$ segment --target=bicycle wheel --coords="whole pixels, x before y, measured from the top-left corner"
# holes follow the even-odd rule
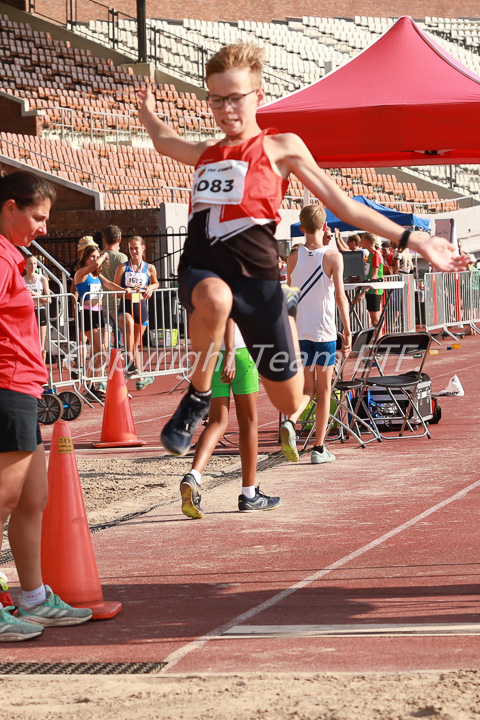
[[[53,394],[47,393],[40,398],[38,404],[38,419],[40,423],[49,425],[60,419],[63,414],[63,404],[59,397]]]
[[[84,405],[84,400],[80,395],[73,391],[67,391],[60,392],[58,396],[63,405],[63,412],[62,417],[64,420],[71,421],[75,420],[82,412]]]

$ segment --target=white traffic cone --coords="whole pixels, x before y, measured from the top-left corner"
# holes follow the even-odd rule
[[[464,396],[465,393],[462,385],[457,375],[454,375],[449,381],[446,388],[439,394],[444,395],[457,396],[459,397]]]

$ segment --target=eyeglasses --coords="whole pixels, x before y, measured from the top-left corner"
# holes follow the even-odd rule
[[[237,108],[243,106],[245,97],[258,91],[256,89],[247,93],[241,94],[237,93],[226,96],[212,95],[207,95],[206,99],[209,105],[213,109],[221,109],[225,103],[229,105],[234,108]]]

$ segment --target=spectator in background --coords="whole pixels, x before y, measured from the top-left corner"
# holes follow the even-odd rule
[[[384,276],[393,274],[394,253],[391,248],[391,244],[389,240],[384,240],[381,246],[381,250],[384,266]]]
[[[476,259],[475,255],[467,252],[463,249],[461,240],[458,240],[458,249],[459,255],[465,257],[468,263],[467,267],[470,272],[476,267]]]
[[[296,254],[300,248],[305,244],[302,242],[297,242],[292,246],[286,261],[287,263],[287,276],[291,273],[291,269],[294,265],[296,261]]]
[[[393,269],[393,274],[410,274],[413,269],[413,263],[412,256],[408,248],[402,250],[396,249],[394,254]]]
[[[126,254],[120,251],[120,245],[122,238],[122,233],[119,227],[115,225],[109,225],[102,231],[102,238],[104,246],[103,252],[108,254],[108,262],[105,263],[102,268],[102,272],[103,276],[112,282],[114,282],[117,268],[128,261],[128,258]]]
[[[152,297],[153,291],[159,287],[155,266],[146,262],[144,258],[145,244],[143,238],[139,236],[134,236],[129,241],[128,246],[130,259],[125,263],[117,267],[114,282],[126,291],[124,310],[120,318],[121,327],[124,334],[128,360],[127,375],[139,374],[141,367],[141,361],[139,347],[149,319],[148,306],[148,300]],[[139,377],[136,382],[136,389],[140,390],[154,382],[154,377]]]
[[[335,240],[337,248],[340,252],[346,252],[358,250],[358,248],[353,241],[352,243],[350,237],[347,242],[345,241],[340,232],[338,228],[335,228]]]
[[[279,264],[280,283],[285,284],[287,281],[287,274],[288,276],[287,267],[287,258],[286,254],[279,254],[278,264]]]
[[[29,640],[42,634],[45,626],[72,625],[85,622],[93,616],[90,609],[75,609],[66,604],[43,582],[41,566],[41,540],[42,518],[48,495],[48,483],[44,448],[38,422],[38,403],[48,378],[41,351],[33,301],[22,278],[24,259],[17,247],[27,247],[37,238],[46,235],[46,225],[55,193],[53,186],[31,172],[16,171],[0,178],[0,418],[0,550],[7,521],[10,546],[16,566],[20,587],[16,614],[12,614],[13,607],[0,607],[0,643]]]
[[[329,247],[325,224],[326,213],[323,205],[306,205],[300,213],[301,228],[306,236],[305,246],[296,253],[296,263],[289,278],[292,284],[302,289],[297,309],[297,324],[300,348],[304,369],[304,388],[300,406],[282,425],[280,430],[282,452],[287,459],[294,462],[299,460],[296,444],[295,424],[308,404],[317,395],[315,439],[311,457],[312,464],[332,463],[337,458],[324,446],[330,408],[331,387],[336,351],[337,332],[335,316],[335,305],[337,305],[344,328],[343,353],[348,356],[351,348],[351,335],[349,317],[349,304],[344,290],[343,275],[344,264],[342,255],[334,248]]]
[[[102,310],[102,286],[106,286],[108,290],[123,292],[121,287],[107,279],[101,272],[102,267],[108,257],[106,253],[101,254],[97,244],[87,243],[84,247],[74,279],[83,317],[83,327],[85,335],[90,343],[92,356],[91,363],[92,377],[100,377],[103,372],[102,368],[107,359],[108,339],[108,328],[103,319]],[[99,380],[96,389],[92,388],[90,392],[103,401],[106,389],[106,384]]]
[[[31,255],[27,257],[25,264],[25,272],[24,281],[28,291],[34,300],[37,322],[39,326],[40,334],[40,341],[43,359],[45,360],[46,355],[45,350],[45,344],[47,324],[47,310],[46,305],[52,301],[48,296],[50,295],[49,284],[47,278],[37,272],[38,261],[35,256]]]
[[[350,251],[357,251],[361,249],[360,246],[360,236],[357,234],[352,234],[354,235],[350,235],[347,241],[347,244]]]
[[[95,247],[99,249],[99,245],[97,244],[92,236],[86,236],[81,237],[77,244],[77,256],[76,260],[72,263],[69,269],[72,279],[71,287],[70,292],[76,295],[76,291],[74,279],[73,279],[79,263],[80,259],[85,248],[90,245]]]
[[[122,233],[119,227],[115,225],[109,225],[102,231],[102,239],[104,247],[104,252],[108,253],[108,258],[102,267],[102,273],[109,281],[114,282],[117,268],[128,261],[127,255],[119,250],[122,238]],[[121,298],[117,296],[117,301],[115,302],[107,296],[107,305],[106,310],[112,327],[113,335],[113,347],[118,348],[120,344],[119,339],[118,320]]]
[[[379,249],[380,243],[376,235],[372,233],[367,232],[362,234],[361,242],[362,248],[368,252],[366,275],[366,280],[381,282],[383,278],[383,260],[382,255]],[[368,310],[372,325],[376,326],[380,319],[383,290],[381,286],[377,289],[376,287],[361,291],[356,298],[356,302],[360,302],[365,295]]]

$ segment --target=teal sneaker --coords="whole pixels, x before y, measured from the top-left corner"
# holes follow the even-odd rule
[[[137,390],[141,390],[143,389],[154,382],[154,378],[152,377],[144,377],[146,378],[141,378],[136,381],[136,388]]]
[[[332,453],[325,447],[322,453],[314,448],[312,451],[311,458],[311,464],[321,464],[334,462],[336,460],[336,456]]]
[[[286,459],[292,462],[299,462],[299,456],[296,445],[297,441],[294,424],[289,419],[281,425],[280,431],[281,447],[282,453]]]
[[[43,627],[33,623],[24,621],[19,619],[9,612],[15,608],[12,606],[4,607],[0,605],[0,643],[5,642],[17,642],[32,639],[41,635],[44,631]]]
[[[54,594],[49,586],[45,585],[47,596],[45,602],[34,606],[28,605],[21,597],[18,601],[17,617],[30,623],[36,623],[45,627],[58,626],[67,626],[81,624],[91,619],[93,614],[91,609],[83,608],[74,608],[62,601],[58,595]]]

